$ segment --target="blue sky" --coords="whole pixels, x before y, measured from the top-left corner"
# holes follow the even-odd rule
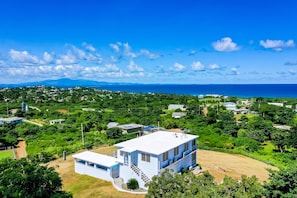
[[[0,4],[0,83],[19,83],[61,78],[82,79],[111,82],[164,83],[193,84],[200,84],[297,83],[297,30],[296,25],[297,11],[297,0],[276,0],[272,1],[262,0],[125,0],[39,0],[2,0]]]

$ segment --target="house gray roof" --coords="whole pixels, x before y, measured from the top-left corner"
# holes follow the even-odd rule
[[[183,110],[186,109],[186,105],[182,104],[171,104],[168,106],[168,110],[175,110],[179,109]]]

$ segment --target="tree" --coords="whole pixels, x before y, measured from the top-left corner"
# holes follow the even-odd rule
[[[203,197],[207,198],[218,197],[235,197],[254,198],[258,198],[262,197],[263,193],[263,188],[255,176],[252,177],[242,176],[241,181],[226,176],[222,184],[218,184],[214,182],[214,177],[207,172],[208,171],[204,172],[200,175],[196,176],[191,172],[187,172],[183,174],[174,173],[166,169],[160,176],[154,176],[149,184],[148,183],[149,188],[146,197],[163,197],[161,198],[171,197],[169,198],[176,197]]]
[[[71,197],[71,195],[61,190],[62,186],[62,181],[57,172],[54,171],[54,168],[49,168],[45,166],[40,165],[35,162],[23,158],[19,160],[4,160],[0,162],[0,197],[56,197]]]
[[[107,138],[118,138],[122,136],[122,130],[120,128],[114,127],[116,128],[111,128],[107,129],[106,134]]]
[[[271,136],[272,142],[278,149],[281,152],[283,152],[286,145],[287,145],[287,141],[288,133],[285,131],[275,130],[272,134]]]
[[[225,176],[223,183],[218,186],[218,191],[219,197],[231,197],[256,198],[261,198],[263,195],[263,188],[256,177],[255,176],[249,177],[245,176],[247,175],[242,175],[240,181],[239,181],[228,176]]]
[[[293,165],[285,169],[280,169],[279,171],[275,170],[269,170],[270,174],[269,182],[264,184],[265,194],[267,197],[271,197],[282,198],[296,197],[297,193],[297,167]]]

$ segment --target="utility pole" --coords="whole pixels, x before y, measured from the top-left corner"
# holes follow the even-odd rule
[[[82,135],[81,133],[82,137],[82,145],[84,146],[85,145],[84,140],[83,126],[83,124],[81,124],[81,131]]]
[[[9,116],[8,113],[9,115],[8,108],[8,102],[6,102],[7,106],[7,117]]]

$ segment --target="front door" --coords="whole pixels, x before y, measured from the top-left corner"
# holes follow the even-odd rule
[[[137,165],[137,160],[138,162],[137,158],[138,160],[137,153],[138,155],[137,151],[135,151],[129,154],[131,154],[131,163],[135,165],[136,167]]]

